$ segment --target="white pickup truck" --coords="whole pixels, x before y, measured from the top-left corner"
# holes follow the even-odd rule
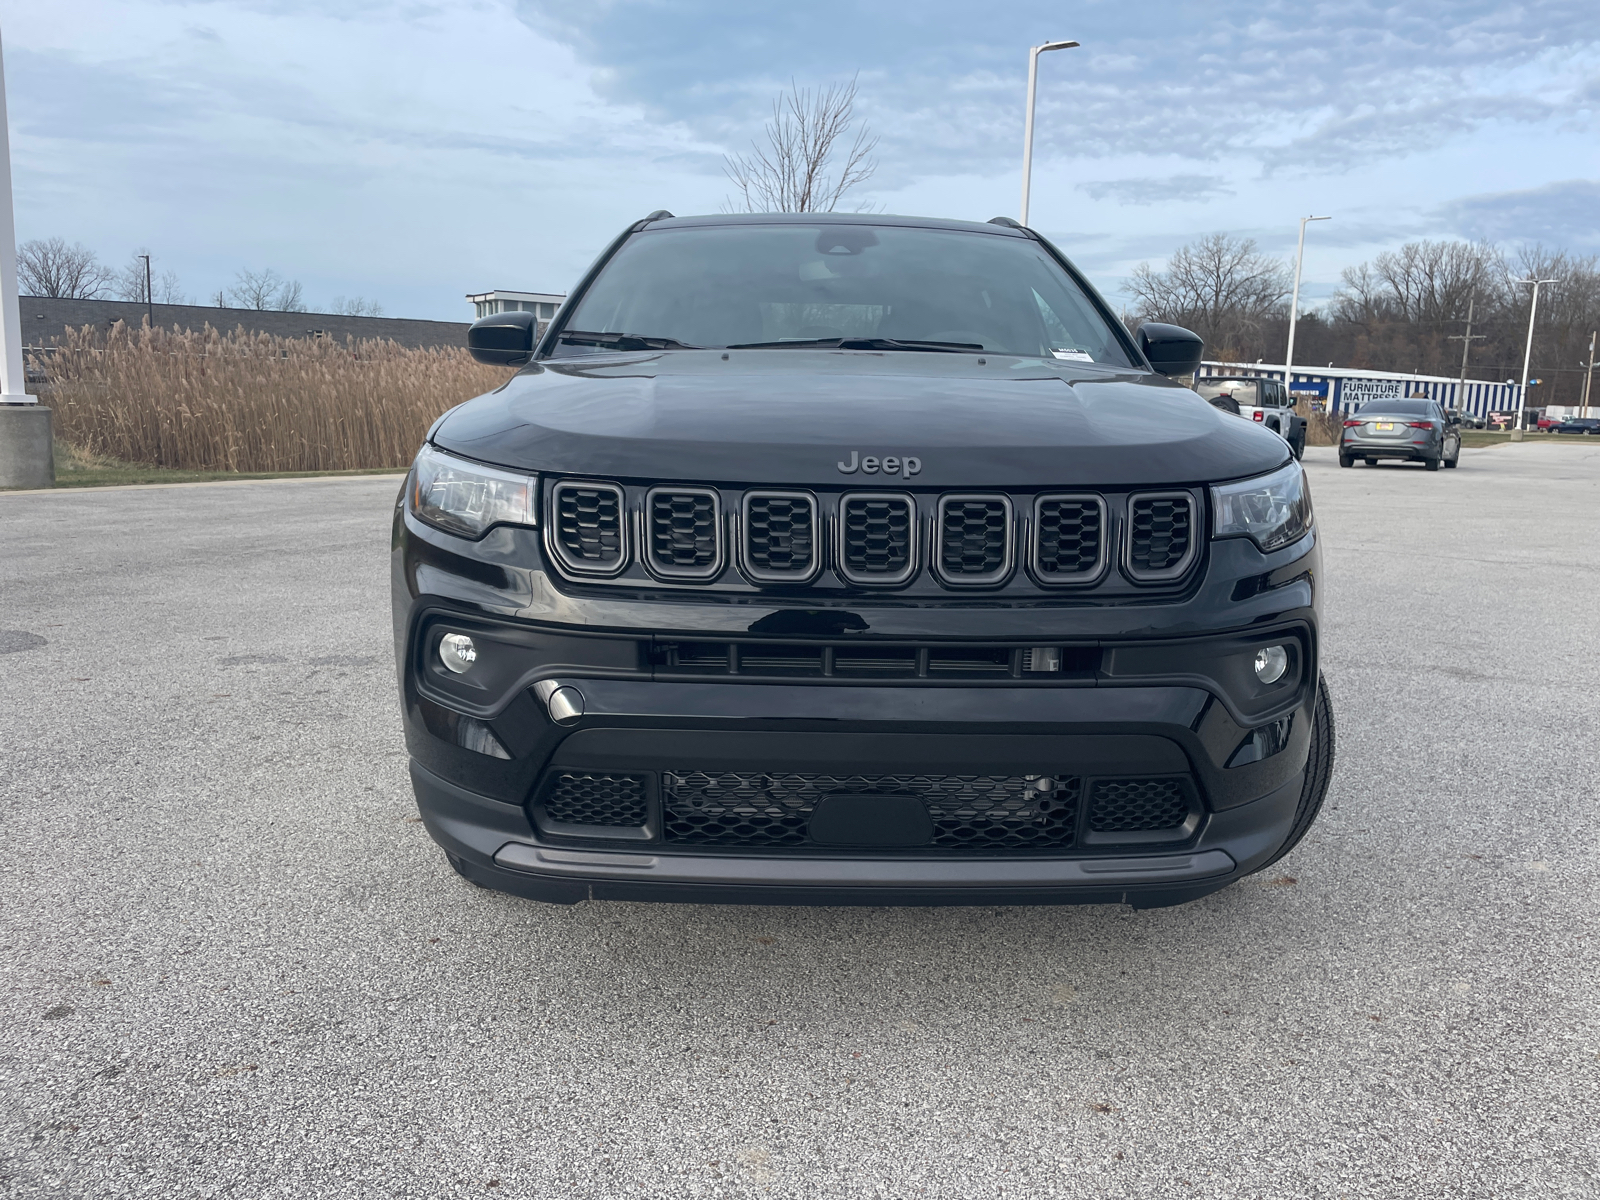
[[[1194,386],[1198,394],[1215,406],[1266,426],[1284,438],[1296,460],[1302,457],[1306,441],[1306,421],[1294,412],[1292,403],[1282,383],[1273,380],[1241,376],[1224,377],[1214,376],[1199,379]]]

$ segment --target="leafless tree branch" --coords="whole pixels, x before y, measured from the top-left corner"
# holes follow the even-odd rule
[[[26,241],[16,248],[20,293],[33,296],[78,299],[94,299],[100,297],[113,282],[114,273],[100,263],[93,251],[78,243],[69,246],[61,237]]]
[[[774,100],[771,120],[765,125],[766,147],[752,142],[752,154],[726,157],[725,171],[739,193],[724,206],[734,211],[765,212],[834,212],[847,193],[870,179],[878,166],[873,153],[879,141],[863,126],[850,138],[857,84],[854,78],[847,84],[836,84],[814,92],[791,83],[790,91]]]

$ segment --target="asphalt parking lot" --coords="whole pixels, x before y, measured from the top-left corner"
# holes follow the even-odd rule
[[[0,948],[0,1192],[9,1197],[1465,1197],[1600,1195],[1600,878],[1596,675],[1600,672],[1600,447],[1522,445],[1465,451],[1460,471],[1335,466],[1331,449],[1307,452],[1326,555],[1327,660],[1341,743],[1327,810],[1303,846],[1265,875],[1181,909],[775,909],[601,904],[552,908],[474,889],[451,873],[413,816],[392,680],[386,562],[393,478],[364,478],[0,495]]]

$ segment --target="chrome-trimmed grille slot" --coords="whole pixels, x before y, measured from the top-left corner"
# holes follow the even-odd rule
[[[1104,498],[1096,494],[1050,494],[1035,498],[1031,554],[1031,565],[1035,578],[1042,584],[1082,584],[1098,581],[1106,565],[1107,511]]]
[[[1014,538],[1011,500],[1004,495],[961,494],[942,497],[938,500],[936,546],[934,554],[935,569],[941,580],[953,586],[982,586],[996,584],[1008,576],[1012,568]]]
[[[843,676],[914,676],[918,675],[919,653],[915,647],[873,646],[850,646],[836,648],[833,654],[833,674]]]
[[[722,538],[719,495],[709,488],[657,486],[647,491],[644,509],[644,539],[646,568],[661,578],[703,580],[714,578],[723,568]]]
[[[618,575],[628,564],[628,544],[625,494],[617,484],[561,479],[552,486],[553,518],[547,525],[547,544],[563,566],[572,573],[602,576]]]
[[[1185,573],[1196,555],[1198,535],[1192,496],[1186,492],[1135,493],[1129,497],[1125,558],[1125,568],[1130,578],[1140,582],[1161,582],[1176,579]]]
[[[742,504],[741,556],[743,569],[749,578],[760,583],[806,583],[816,576],[821,564],[818,507],[815,497],[803,492],[752,490],[745,494]]]
[[[839,500],[837,569],[844,579],[858,585],[895,586],[911,580],[917,569],[918,513],[914,497],[901,493],[850,493]]]

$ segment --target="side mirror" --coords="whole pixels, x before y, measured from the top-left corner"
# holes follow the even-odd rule
[[[492,365],[518,367],[526,365],[531,359],[537,339],[536,314],[525,311],[512,311],[495,314],[479,319],[470,326],[467,335],[467,344],[472,357],[479,362]]]
[[[1136,339],[1141,350],[1155,371],[1166,376],[1184,376],[1193,374],[1200,366],[1203,355],[1204,343],[1199,336],[1178,326],[1163,323],[1149,322],[1141,325],[1136,332]]]

